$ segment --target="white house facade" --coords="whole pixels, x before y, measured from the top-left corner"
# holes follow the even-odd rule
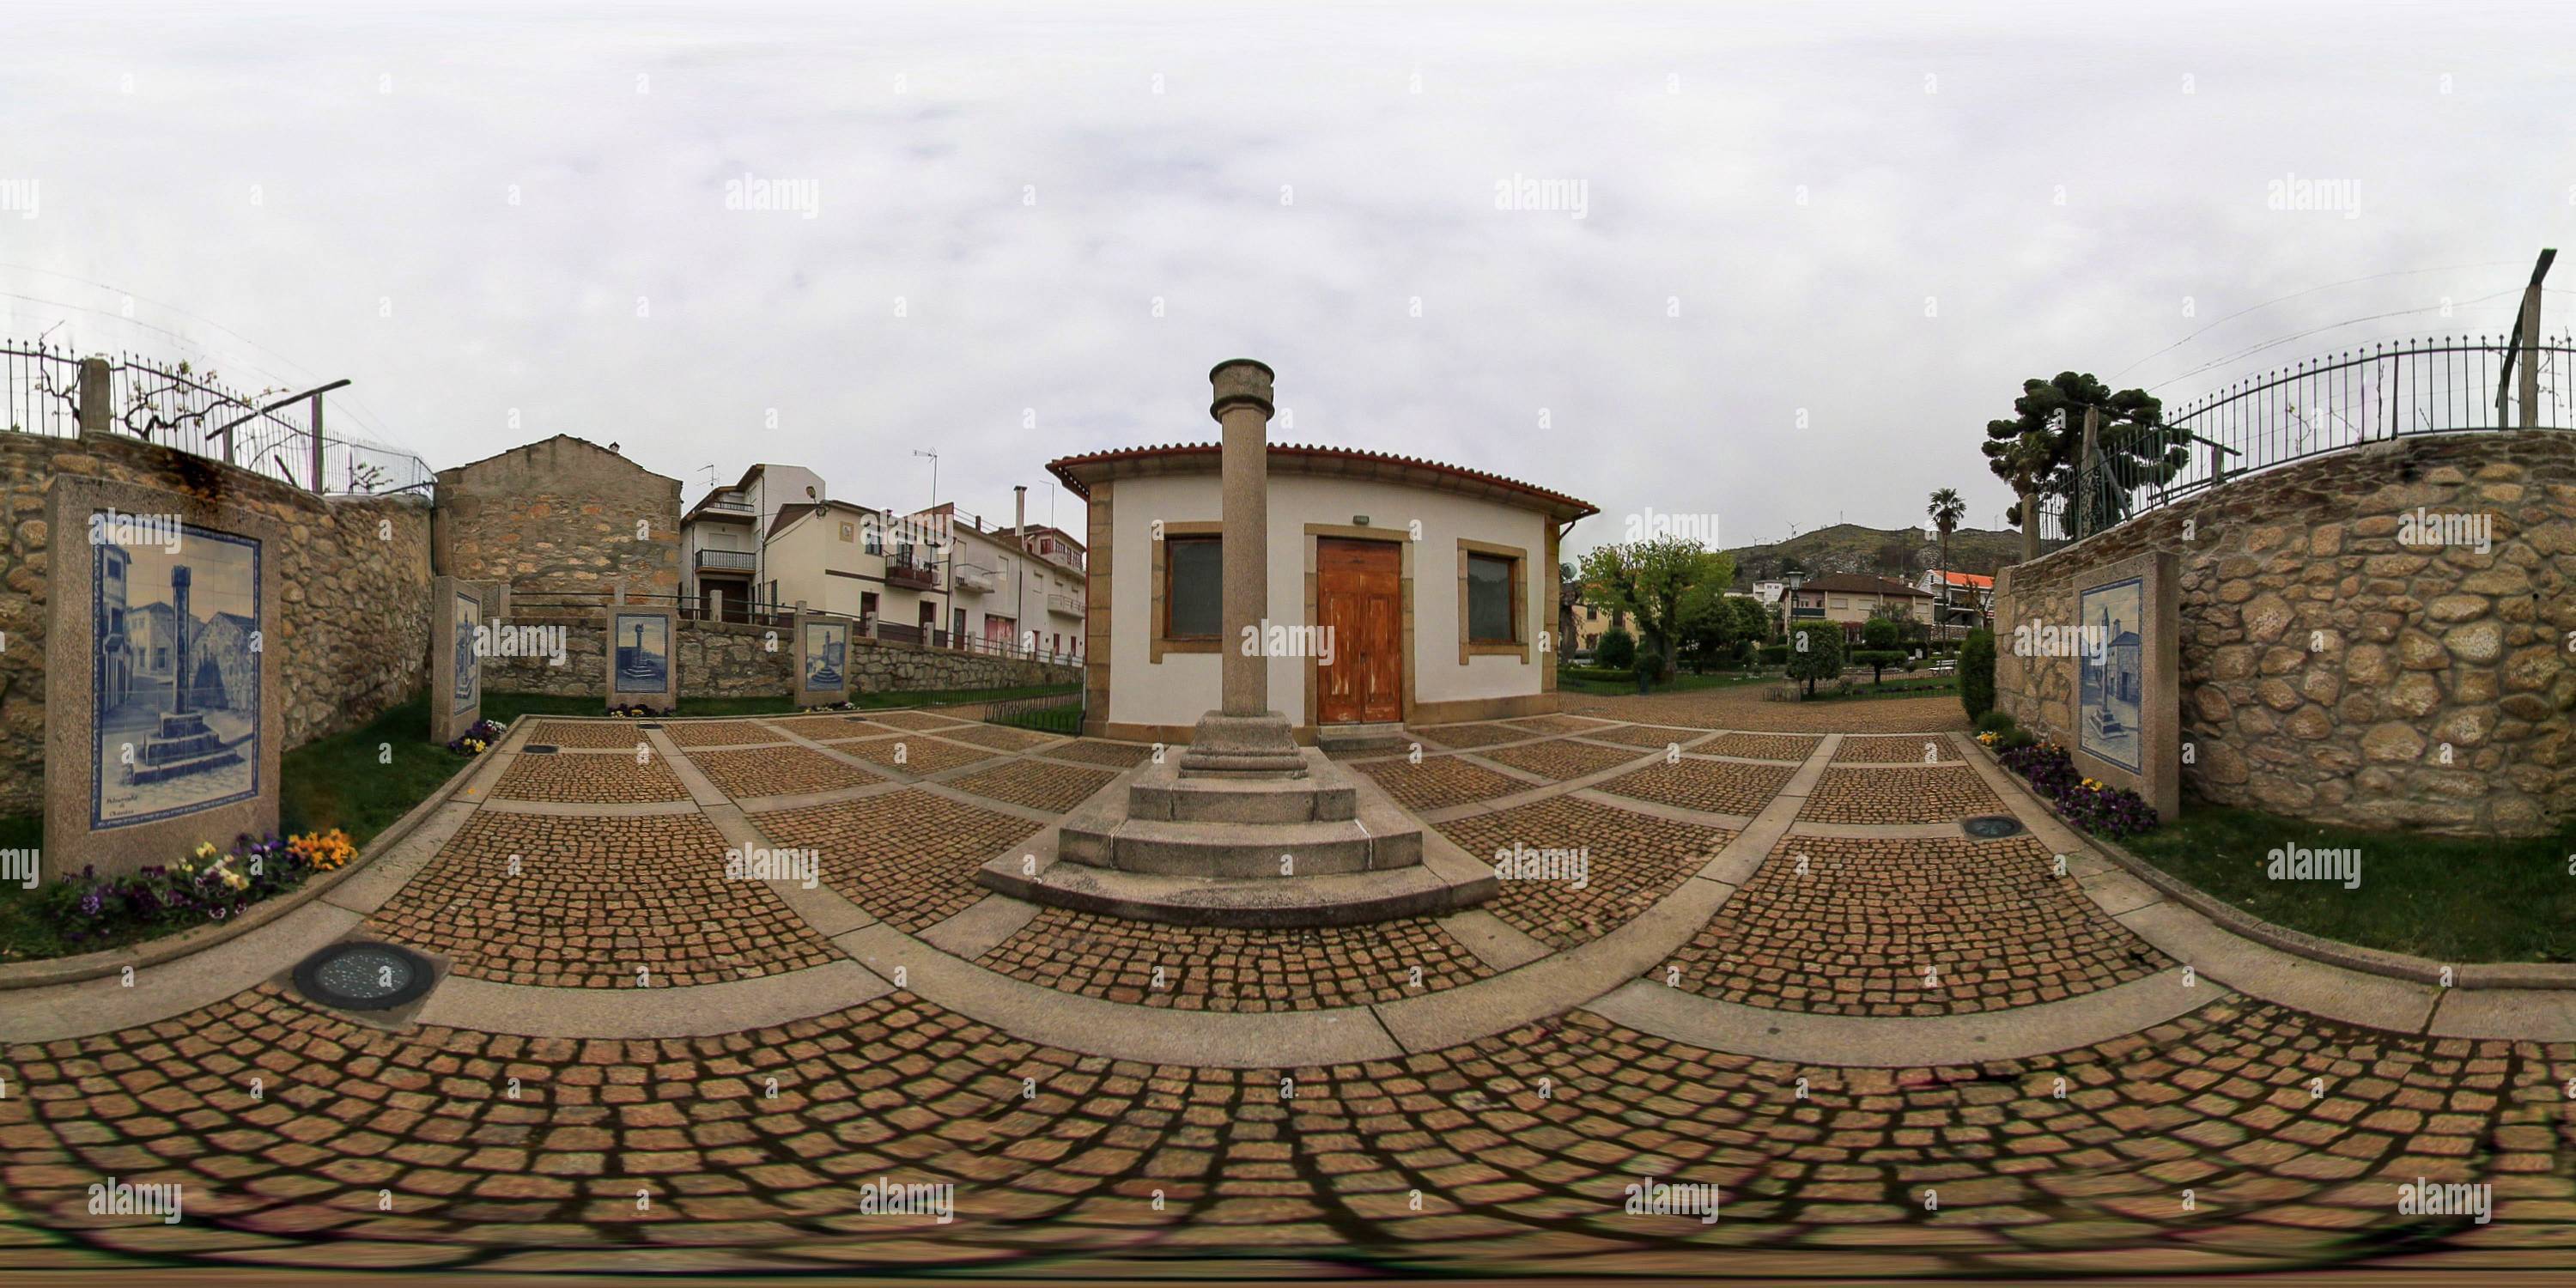
[[[1089,507],[1086,730],[1100,736],[1185,743],[1201,715],[1220,704],[1220,650],[1252,648],[1266,655],[1270,700],[1310,743],[1321,726],[1478,720],[1555,711],[1558,546],[1575,521],[1598,511],[1586,502],[1525,483],[1459,467],[1352,449],[1271,444],[1268,450],[1267,523],[1269,610],[1258,640],[1220,638],[1220,454],[1215,443],[1109,451],[1059,459],[1048,466]]]

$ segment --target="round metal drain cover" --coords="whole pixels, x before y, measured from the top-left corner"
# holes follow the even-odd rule
[[[2018,819],[2008,815],[1972,816],[1963,820],[1961,826],[1970,836],[1982,839],[1996,839],[2020,834],[2026,830]]]
[[[369,1011],[392,1009],[422,997],[435,980],[431,964],[413,952],[390,944],[354,941],[329,946],[304,960],[294,970],[294,982],[299,992],[310,1001],[339,1009]]]

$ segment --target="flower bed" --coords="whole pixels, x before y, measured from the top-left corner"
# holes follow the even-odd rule
[[[505,730],[505,726],[491,719],[480,719],[463,734],[446,745],[450,751],[465,756],[479,755],[496,743]]]
[[[2116,839],[2141,834],[2158,826],[2158,813],[2134,791],[2112,787],[2077,773],[2069,753],[2052,742],[2034,742],[2006,748],[1999,756],[2000,763],[2026,780],[2035,794],[2049,801],[2060,815],[2084,832]],[[1980,735],[1980,741],[1992,745],[1996,735]]]
[[[203,842],[188,856],[166,865],[144,867],[134,873],[100,878],[91,867],[48,886],[43,893],[44,911],[62,931],[62,939],[74,943],[113,940],[137,930],[173,930],[228,920],[254,904],[300,887],[312,876],[343,868],[356,854],[356,847],[340,829],[282,840],[273,834],[258,839],[241,835],[228,850]]]

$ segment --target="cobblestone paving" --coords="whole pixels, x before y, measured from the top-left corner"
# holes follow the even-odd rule
[[[1015,1040],[904,993],[812,1021],[714,1038],[632,1042],[532,1039],[431,1028],[394,1035],[313,1010],[269,985],[149,1028],[0,1052],[14,1095],[0,1102],[0,1177],[15,1211],[90,1246],[214,1264],[550,1269],[1004,1269],[1042,1257],[1222,1254],[1257,1249],[1290,1265],[1615,1276],[1723,1264],[1729,1274],[1868,1268],[1987,1281],[2045,1270],[2261,1269],[2457,1247],[2566,1265],[2569,1114],[2553,1084],[2576,1072],[2576,1048],[2392,1038],[2266,1007],[2220,1002],[2145,1033],[2040,1059],[1931,1070],[1835,1070],[1728,1056],[1630,1031],[1584,1012],[1401,1062],[1289,1070],[1194,1069],[1101,1060]],[[2416,1179],[2494,1182],[2497,1221],[2396,1216],[2397,1186]],[[87,1186],[104,1178],[185,1185],[187,1224],[87,1213]],[[1722,1219],[1625,1214],[1625,1188],[1646,1178],[1721,1186]],[[860,1214],[863,1183],[953,1183],[955,1222]]]
[[[1558,781],[1582,777],[1637,760],[1639,754],[1565,739],[1497,748],[1478,753],[1487,759]]]
[[[2063,1000],[2168,970],[2175,963],[2106,915],[2067,878],[2053,875],[2054,854],[2029,836],[1990,841],[1845,839],[1784,835],[1748,883],[1675,958],[1682,988],[1748,1005],[1836,1015],[1921,1016],[1995,1010]]]
[[[1503,724],[1530,732],[1555,735],[1585,732],[1610,727],[1597,720],[1579,719],[1565,715],[1549,714],[1504,720]]]
[[[943,731],[970,726],[972,722],[948,716],[912,711],[872,712],[867,718],[877,723],[901,729],[920,731]]]
[[[885,782],[886,777],[804,747],[784,746],[736,750],[691,751],[689,758],[720,790],[737,799],[812,793]]]
[[[1725,733],[1689,749],[1696,753],[1800,763],[1810,757],[1821,742],[1820,738],[1796,735],[1747,733]]]
[[[1748,817],[1758,812],[1797,771],[1794,765],[1763,765],[1685,758],[1676,762],[1655,764],[1596,785],[1597,790],[1699,811]]]
[[[751,815],[754,825],[781,847],[819,850],[824,883],[879,918],[906,932],[917,931],[966,909],[989,893],[973,881],[980,864],[1037,829],[1032,822],[958,802],[915,788],[847,801]]]
[[[842,954],[799,919],[763,882],[727,880],[724,837],[699,816],[569,817],[482,811],[472,815],[434,859],[365,923],[371,933],[445,955],[458,976],[514,984],[593,989],[638,987],[638,968],[650,969],[649,987],[677,987],[755,977],[820,965]]]
[[[571,748],[631,748],[640,744],[650,745],[646,734],[631,722],[608,722],[536,721],[531,727],[528,743]]]
[[[1579,734],[1582,738],[1642,748],[1660,749],[1675,744],[1686,744],[1705,735],[1707,730],[1647,725],[1596,726]]]
[[[1672,821],[1562,795],[1507,810],[1461,817],[1438,828],[1478,862],[1490,863],[1531,850],[1579,852],[1584,858],[1583,889],[1567,878],[1502,880],[1498,896],[1482,908],[1559,951],[1595,939],[1634,918],[1706,863],[1735,835],[1727,830]]]
[[[1055,740],[1057,736],[1034,731],[998,725],[987,724],[941,732],[941,736],[1007,751],[1023,751],[1035,748]]]
[[[1963,761],[1956,745],[1946,736],[1927,735],[1916,737],[1899,736],[1893,737],[1847,736],[1838,747],[1831,763],[1925,764]]]
[[[1508,742],[1526,740],[1534,736],[1533,732],[1502,723],[1452,725],[1408,730],[1427,743],[1458,749],[1482,747]]]
[[[676,745],[683,748],[783,742],[779,734],[754,722],[743,720],[725,720],[703,721],[679,720],[666,723],[665,728]]]
[[[1182,1010],[1262,1012],[1364,1005],[1449,989],[1495,973],[1430,918],[1408,918],[1366,926],[1279,930],[1213,928],[1160,925],[1051,908],[981,958],[981,964],[1023,980],[1109,1001]]]
[[[974,794],[1030,808],[1060,813],[1067,812],[1118,777],[1115,771],[1029,759],[1017,759],[949,781],[949,785]]]
[[[767,723],[813,741],[830,741],[840,739],[881,736],[894,731],[893,727],[877,724],[851,714],[810,714],[788,717],[765,717]]]
[[[1101,765],[1122,770],[1141,764],[1151,755],[1151,747],[1147,745],[1086,738],[1045,750],[1039,754],[1049,758]]]
[[[904,734],[856,742],[833,743],[836,750],[857,756],[883,766],[917,775],[928,775],[993,759],[997,753],[912,734]]]
[[[1792,702],[1770,700],[1774,686],[1765,684],[1645,695],[1563,695],[1566,713],[1626,721],[1702,728],[1807,734],[1840,733],[1909,733],[1962,730],[1970,727],[1957,695]]]
[[[1946,822],[1969,816],[2004,812],[2004,805],[1984,784],[1972,768],[1963,764],[1943,767],[1873,769],[1827,769],[1798,817],[1803,823],[1906,824]]]
[[[1401,804],[1416,811],[1434,810],[1529,790],[1530,784],[1451,756],[1429,755],[1417,765],[1404,756],[1353,763],[1353,767],[1373,779]]]
[[[494,798],[559,803],[648,803],[689,799],[685,787],[657,752],[641,763],[631,754],[591,752],[544,755],[520,754],[492,788]]]

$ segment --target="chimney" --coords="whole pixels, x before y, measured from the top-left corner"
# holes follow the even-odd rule
[[[1027,488],[1025,485],[1015,485],[1013,543],[1025,552],[1027,546],[1025,531],[1025,504]]]

